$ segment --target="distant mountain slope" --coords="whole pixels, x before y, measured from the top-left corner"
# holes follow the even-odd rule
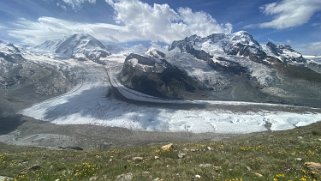
[[[79,78],[77,67],[70,66],[66,62],[62,62],[42,55],[38,55],[17,47],[14,45],[0,41],[0,97],[1,101],[0,108],[0,117],[2,106],[6,109],[16,110],[19,108],[38,102],[41,100],[66,92],[76,85]]]
[[[35,50],[37,50],[41,52],[45,52],[49,53],[51,52],[55,52],[55,51],[65,39],[59,39],[55,40],[48,40],[39,45],[38,45],[32,48]]]

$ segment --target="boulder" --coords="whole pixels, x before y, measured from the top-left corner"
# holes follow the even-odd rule
[[[168,152],[172,152],[174,150],[174,146],[171,142],[170,144],[165,145],[161,147],[162,151]]]

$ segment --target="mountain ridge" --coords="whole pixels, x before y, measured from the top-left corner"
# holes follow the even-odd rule
[[[240,31],[232,34],[213,34],[206,37],[202,37],[195,35],[189,36],[182,40],[175,41],[169,46],[168,51],[160,52],[165,55],[162,56],[169,64],[186,73],[196,89],[191,91],[183,88],[172,95],[178,95],[171,98],[180,98],[189,99],[195,97],[200,98],[199,93],[210,99],[261,102],[266,102],[296,104],[307,104],[315,106],[320,106],[315,99],[321,99],[321,94],[318,88],[321,88],[320,80],[321,78],[320,67],[311,63],[289,45],[276,45],[270,42],[265,45],[259,44],[252,35],[244,31]],[[128,77],[125,82],[122,78],[123,83],[133,89],[138,90],[129,80],[135,80],[136,84],[141,79],[152,76],[155,72],[146,72],[138,77],[131,77],[131,74],[137,76],[134,71],[128,72],[122,71],[121,75]],[[171,78],[167,82],[156,81],[151,77],[152,85],[159,85],[157,89],[161,90],[164,85],[170,84]],[[144,59],[150,57],[149,51],[140,58]],[[130,64],[124,64],[124,69],[130,69]],[[177,86],[166,88],[169,90]],[[151,88],[147,85],[146,89]],[[175,80],[175,74],[172,79]],[[139,91],[145,91],[140,88]],[[154,52],[159,50],[153,49]]]

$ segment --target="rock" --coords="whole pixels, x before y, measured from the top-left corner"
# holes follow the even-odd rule
[[[41,166],[39,165],[33,165],[33,166],[26,168],[21,171],[23,173],[29,171],[35,171],[41,169]]]
[[[153,179],[153,181],[164,181],[164,180],[157,177],[158,178]]]
[[[65,147],[57,147],[60,149],[70,150],[83,151],[84,149],[78,146],[67,146]]]
[[[98,180],[98,177],[96,176],[92,176],[94,177],[89,178],[89,181],[94,181]]]
[[[214,170],[217,171],[221,170],[223,168],[220,166],[214,166]]]
[[[157,160],[161,158],[159,156],[155,156],[154,159]]]
[[[132,160],[135,161],[140,162],[138,161],[143,161],[143,157],[133,157]]]
[[[102,180],[108,180],[108,175],[102,175],[101,179],[102,177]]]
[[[199,167],[204,168],[212,167],[212,164],[207,164],[209,163],[205,164],[200,164]]]
[[[41,169],[41,166],[39,165],[34,165],[30,167],[27,169],[33,171]]]
[[[165,145],[161,147],[162,150],[166,152],[172,152],[174,150],[174,146],[171,142],[170,144]]]
[[[190,149],[191,152],[196,152],[200,150],[197,149]]]
[[[133,175],[130,171],[129,173],[119,175],[116,177],[116,181],[131,181],[133,179]]]
[[[246,168],[248,171],[252,171],[252,169],[248,166],[246,166]]]
[[[190,149],[184,148],[183,151],[188,152],[189,150]]]
[[[180,152],[178,154],[178,158],[181,159],[185,157],[186,155],[186,153]]]
[[[302,161],[302,158],[295,158],[296,161]]]
[[[13,181],[14,179],[10,177],[2,176],[0,176],[0,181]]]
[[[263,177],[263,175],[257,172],[254,172],[254,175],[258,177]]]
[[[150,176],[150,172],[148,171],[143,171],[142,174],[142,176],[146,177]]]
[[[308,168],[309,171],[319,173],[317,174],[321,174],[321,163],[311,162],[306,162],[305,161],[304,166]]]
[[[202,177],[199,175],[195,175],[194,178],[196,179],[200,179]]]

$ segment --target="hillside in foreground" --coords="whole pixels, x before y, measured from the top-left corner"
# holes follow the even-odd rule
[[[137,180],[239,180],[321,180],[320,168],[321,156],[321,123],[317,123],[306,127],[297,128],[289,131],[254,133],[241,136],[237,138],[230,138],[219,141],[213,141],[207,140],[199,142],[181,142],[174,143],[173,150],[169,150],[165,151],[160,148],[165,144],[159,144],[143,146],[123,147],[112,148],[107,150],[101,150],[97,149],[91,150],[60,150],[53,149],[11,146],[0,143],[0,175],[9,177],[19,180]]]

